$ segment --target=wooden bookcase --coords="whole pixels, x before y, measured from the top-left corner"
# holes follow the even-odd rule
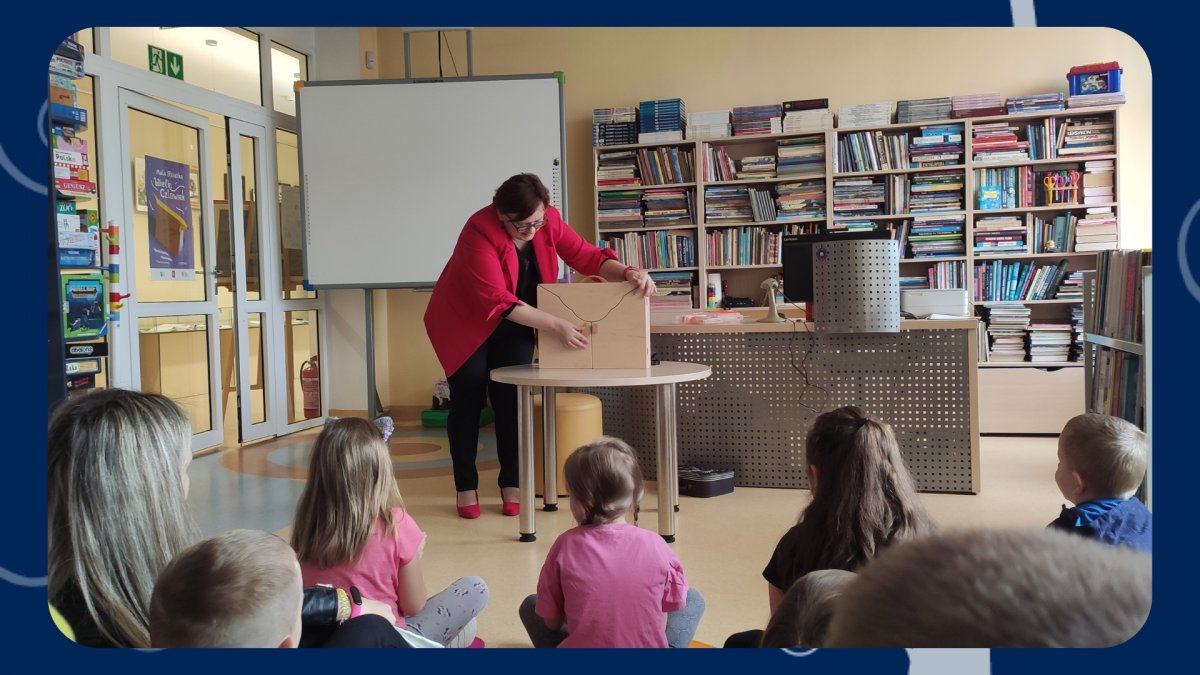
[[[870,220],[884,226],[927,214],[903,214],[879,216],[835,216],[833,212],[833,181],[841,178],[909,174],[957,168],[964,173],[963,210],[947,213],[965,215],[965,255],[923,259],[903,258],[900,267],[901,277],[924,274],[939,261],[959,261],[965,264],[967,291],[973,295],[971,284],[975,266],[983,261],[1050,263],[1068,258],[1070,271],[1096,269],[1096,252],[1078,252],[984,256],[973,255],[974,223],[981,217],[1007,215],[1043,217],[1072,213],[1083,215],[1089,207],[1110,206],[1120,222],[1120,105],[993,116],[844,128],[815,132],[730,137],[601,147],[593,147],[593,171],[601,153],[644,148],[675,147],[693,152],[697,181],[686,184],[595,187],[596,241],[603,235],[633,231],[670,230],[694,230],[698,267],[678,268],[696,271],[703,299],[709,273],[719,273],[730,295],[761,300],[760,282],[780,270],[782,265],[708,266],[707,234],[715,229],[743,226],[763,226],[775,232],[794,223],[813,222],[823,231],[836,220]],[[714,186],[773,186],[777,184],[817,178],[796,176],[715,182],[704,182],[702,150],[705,144],[723,148],[735,161],[747,156],[777,155],[778,140],[824,135],[826,212],[823,218],[714,225],[705,222],[704,188]],[[981,389],[1014,392],[1025,386],[1041,388],[1063,403],[1048,410],[1042,405],[1035,412],[1018,397],[995,396],[996,405],[981,406],[983,433],[1057,433],[1068,418],[1078,412],[1078,389],[1082,384],[1081,363],[992,363],[980,362]],[[1082,170],[1084,161],[1114,159],[1114,191],[1117,201],[1106,204],[1083,204],[978,210],[974,173],[976,169],[1033,166],[1040,170],[1060,168]],[[1119,151],[1105,154],[1006,162],[973,162],[972,133],[975,124],[1010,121],[1020,127],[1052,117],[1059,119],[1111,114],[1113,123],[1113,143]],[[833,172],[838,137],[846,133],[878,131],[887,136],[908,132],[911,141],[924,125],[963,124],[963,152],[960,164],[949,167],[852,172]],[[685,187],[694,190],[695,225],[685,227],[599,228],[599,193],[624,190],[642,191],[664,187]],[[1071,307],[1081,305],[1081,300],[1042,300],[1011,302],[973,302],[976,308],[999,304],[1023,304],[1031,309],[1031,322],[1070,323]],[[1041,423],[1028,425],[1020,420],[1034,412]],[[1025,240],[1032,245],[1033,231],[1028,231]]]

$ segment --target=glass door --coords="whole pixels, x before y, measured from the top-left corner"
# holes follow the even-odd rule
[[[121,245],[129,249],[121,280],[129,294],[127,309],[129,324],[137,326],[137,338],[132,341],[132,383],[143,392],[159,393],[178,402],[192,421],[192,451],[219,445],[223,437],[223,411],[220,381],[221,364],[233,356],[222,352],[215,268],[215,246],[208,118],[128,90],[120,89],[121,153],[126,183]]]
[[[272,222],[272,195],[261,154],[266,142],[266,130],[262,127],[227,117],[228,155],[228,177],[223,204],[217,204],[218,268],[231,271],[229,276],[218,274],[218,285],[232,294],[230,324],[236,368],[236,392],[239,442],[248,442],[277,434],[276,414],[272,409],[274,390],[271,384],[276,369],[267,359],[263,345],[272,344],[279,327],[271,318],[280,311],[273,295],[266,291],[264,269],[272,266],[263,253],[272,249],[267,243],[270,229],[263,225]]]

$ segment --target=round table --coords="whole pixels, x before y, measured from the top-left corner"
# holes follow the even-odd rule
[[[552,369],[531,365],[503,367],[491,371],[491,380],[518,386],[519,481],[521,511],[520,520],[520,541],[535,542],[533,442],[533,398],[536,388],[541,388],[543,396],[544,502],[546,511],[557,511],[557,460],[555,414],[557,387],[616,387],[653,385],[656,389],[658,506],[659,516],[658,532],[668,543],[675,540],[674,512],[678,501],[678,452],[677,443],[676,384],[710,377],[713,371],[707,365],[679,362],[662,362],[647,369]]]

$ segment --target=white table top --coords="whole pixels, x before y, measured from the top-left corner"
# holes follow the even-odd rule
[[[699,380],[711,376],[712,372],[708,365],[665,361],[648,369],[543,369],[536,365],[511,366],[491,370],[491,379],[498,382],[517,385],[563,387],[656,385]]]

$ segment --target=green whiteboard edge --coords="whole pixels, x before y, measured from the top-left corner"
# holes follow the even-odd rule
[[[565,73],[562,71],[556,71],[552,74],[561,84],[565,84]]]

